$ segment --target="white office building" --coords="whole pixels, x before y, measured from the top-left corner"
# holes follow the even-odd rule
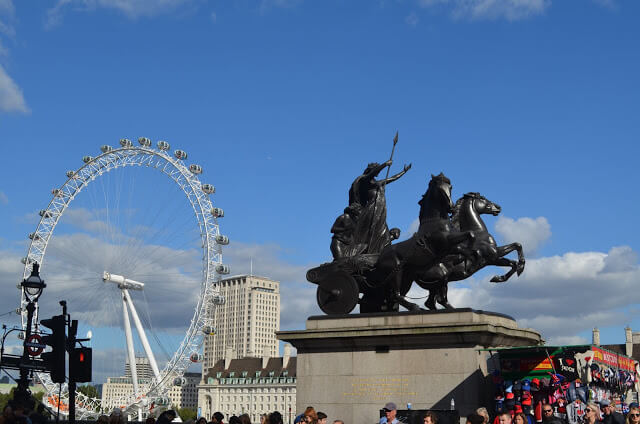
[[[232,349],[233,359],[268,356],[275,358],[278,354],[278,341],[274,333],[280,329],[280,301],[279,282],[263,277],[251,275],[239,275],[222,280],[219,284],[220,293],[225,297],[225,303],[211,308],[211,320],[216,334],[206,337],[203,366],[203,375],[220,360],[224,358],[228,349]]]

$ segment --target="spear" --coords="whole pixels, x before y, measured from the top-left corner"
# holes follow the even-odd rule
[[[398,130],[395,135],[393,140],[393,144],[392,151],[390,156],[390,160],[392,160],[397,142],[398,142]],[[390,169],[390,165],[387,167],[387,171],[383,185],[386,185],[386,181],[389,175]]]

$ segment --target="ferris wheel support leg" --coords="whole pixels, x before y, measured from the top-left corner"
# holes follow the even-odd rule
[[[133,304],[127,289],[122,289],[122,291],[126,301],[129,305],[134,323],[137,329],[139,336],[153,372],[157,382],[159,383],[161,379],[159,370],[154,356],[141,323],[136,310]]]
[[[125,332],[128,355],[132,379],[134,394],[137,395],[139,391],[138,385],[137,368],[135,359],[135,355],[131,329],[130,322],[128,314],[127,301],[125,296],[123,294],[123,313]]]

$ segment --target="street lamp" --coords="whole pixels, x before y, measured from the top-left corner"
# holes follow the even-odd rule
[[[30,360],[27,348],[27,344],[30,340],[34,312],[36,308],[36,304],[46,285],[39,275],[39,264],[34,262],[30,276],[23,280],[20,285],[28,302],[27,307],[28,316],[27,317],[27,323],[23,345],[23,351],[22,360],[20,366],[20,376],[17,389],[14,395],[14,399],[24,402],[28,399],[30,394],[28,388],[29,384],[29,380],[28,376],[29,370],[27,366]]]
[[[39,272],[39,265],[36,261],[32,266],[32,271],[29,277],[28,277],[22,281],[21,285],[26,295],[27,299],[29,303],[36,302],[42,293],[43,289],[47,286],[44,282],[40,277]]]

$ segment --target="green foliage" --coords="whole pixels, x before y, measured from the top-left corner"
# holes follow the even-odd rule
[[[189,408],[181,408],[176,411],[182,420],[184,422],[191,419],[195,420],[197,417],[197,411],[193,409]]]
[[[77,387],[77,391],[91,398],[100,398],[98,391],[95,386],[89,385],[91,384],[85,384],[87,385],[82,385]]]
[[[0,411],[4,410],[5,407],[10,400],[13,399],[13,395],[15,388],[12,388],[10,392],[11,393],[4,394],[0,394]]]
[[[16,389],[14,386],[9,393],[4,394],[0,394],[0,411],[4,410],[5,406],[14,398],[14,393]],[[35,407],[42,402],[43,397],[45,393],[43,392],[35,392],[31,394],[35,400],[34,405]],[[49,416],[49,414],[45,412],[45,416]]]

